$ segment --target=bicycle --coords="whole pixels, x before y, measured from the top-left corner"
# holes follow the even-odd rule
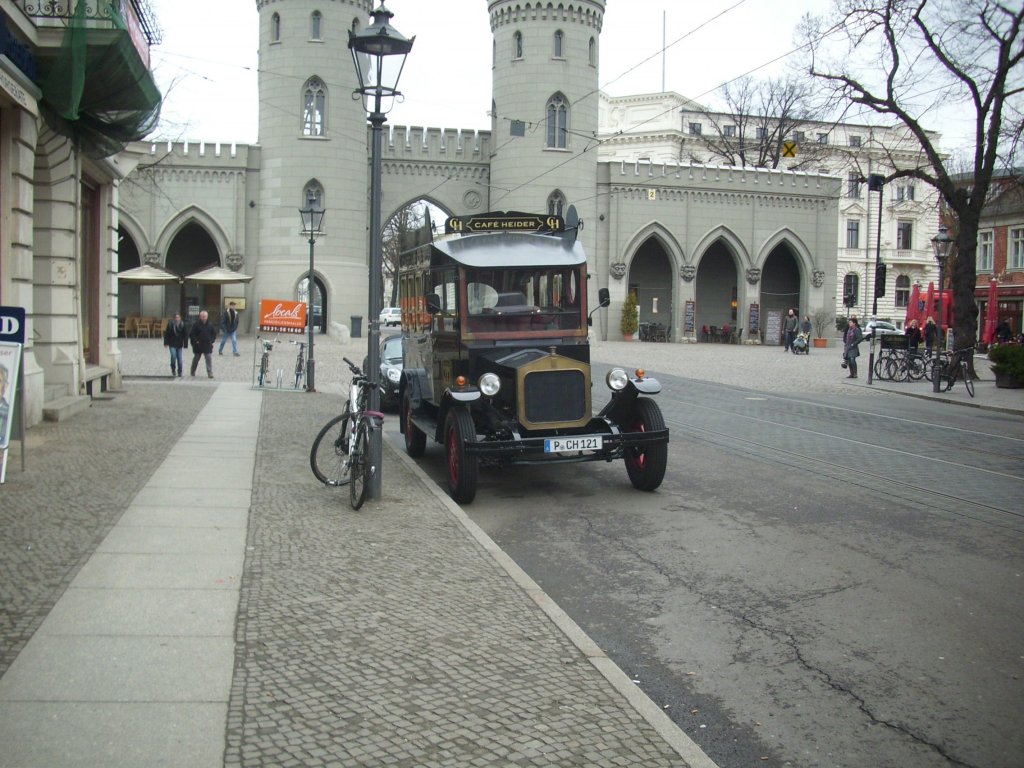
[[[968,359],[973,354],[974,346],[955,350],[951,353],[944,353],[938,374],[940,378],[940,390],[947,391],[951,390],[958,377],[962,378],[969,395],[973,398],[975,394],[973,380],[970,374]]]
[[[357,365],[347,358],[342,358],[352,373],[349,395],[341,414],[328,421],[314,439],[310,455],[311,469],[319,481],[330,487],[350,485],[350,505],[357,511],[365,501],[369,483],[375,469],[369,460],[370,437],[373,430],[380,429],[383,422],[383,413],[367,410],[369,399],[369,380]]]
[[[305,363],[305,356],[306,342],[291,340],[290,343],[298,346],[295,370],[295,379],[294,388],[299,389],[305,375],[306,364]]]
[[[277,340],[265,339],[258,337],[263,349],[260,364],[258,378],[258,385],[262,388],[269,372],[269,365],[270,353]]]

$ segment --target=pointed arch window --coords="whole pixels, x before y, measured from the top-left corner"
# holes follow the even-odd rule
[[[517,31],[514,35],[513,44],[513,59],[523,59],[523,37],[522,33]]]
[[[310,36],[311,40],[322,40],[322,15],[319,11],[315,11],[311,14],[310,23]]]
[[[547,131],[547,148],[567,149],[568,121],[568,104],[562,93],[557,93],[548,100],[546,109]]]
[[[270,39],[272,43],[276,43],[280,42],[281,30],[281,21],[279,13],[274,13],[271,18],[271,26]]]
[[[324,191],[322,186],[316,179],[312,179],[305,185],[301,202],[300,208],[312,208],[316,210],[324,210]]]
[[[566,202],[564,194],[559,190],[555,190],[549,195],[547,203],[547,213],[551,215],[563,217],[566,206]]]
[[[351,28],[352,32],[357,33],[360,31],[360,21],[358,17],[354,17],[351,23]]]
[[[315,77],[307,81],[304,87],[303,98],[302,134],[306,136],[325,136],[326,100],[327,96],[325,86],[319,78]]]
[[[590,66],[597,66],[597,49],[595,37],[591,37],[589,41],[588,50],[588,61]]]
[[[564,32],[558,29],[554,34],[553,43],[553,56],[560,59],[564,57]]]

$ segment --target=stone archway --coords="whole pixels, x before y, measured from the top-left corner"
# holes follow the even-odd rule
[[[184,224],[173,236],[168,246],[165,261],[166,269],[179,275],[188,275],[210,266],[221,266],[219,250],[213,238],[201,224],[193,220]],[[179,286],[170,286],[166,289],[165,306],[171,310],[164,315],[180,310],[184,318],[196,317],[201,309],[205,309],[210,312],[211,321],[217,322],[221,308],[221,286],[185,282],[183,296]]]
[[[696,299],[695,326],[698,330],[705,326],[718,329],[728,325],[735,330],[737,326],[737,303],[738,277],[737,258],[728,244],[724,239],[717,239],[701,255],[697,270],[695,291]]]
[[[656,236],[650,236],[639,246],[630,263],[628,279],[628,289],[636,291],[639,313],[639,321],[644,328],[646,324],[658,324],[664,327],[667,338],[671,338],[673,320],[673,276],[671,259],[663,244]]]
[[[313,327],[320,333],[326,333],[329,320],[329,302],[325,302],[324,297],[328,294],[322,277],[314,272],[313,278],[314,286],[314,292],[312,302],[308,302],[308,273],[302,277],[297,286],[296,295],[296,301],[305,302],[311,307]]]
[[[767,317],[770,312],[780,312],[784,317],[790,307],[800,314],[801,303],[801,275],[799,261],[796,252],[784,241],[773,247],[765,260],[761,275],[761,284],[760,293],[763,317]],[[773,342],[767,339],[768,344]]]
[[[123,271],[141,266],[142,262],[138,245],[135,239],[123,225],[118,227],[118,271]],[[125,318],[129,313],[142,314],[141,295],[142,286],[125,281],[118,281],[118,318]]]

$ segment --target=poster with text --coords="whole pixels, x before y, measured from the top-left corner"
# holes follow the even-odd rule
[[[288,300],[264,299],[260,301],[260,315],[258,329],[261,332],[286,333],[301,333],[306,329],[307,306],[305,302],[292,301]]]
[[[0,342],[0,449],[6,449],[9,443],[11,427],[14,420],[18,375],[21,356],[21,344],[10,342]]]

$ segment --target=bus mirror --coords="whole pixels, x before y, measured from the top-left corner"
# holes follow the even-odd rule
[[[609,289],[605,288],[599,288],[599,306],[606,309],[610,304],[610,294]]]
[[[426,305],[427,311],[431,314],[439,313],[442,309],[440,295],[433,293],[426,295]]]

